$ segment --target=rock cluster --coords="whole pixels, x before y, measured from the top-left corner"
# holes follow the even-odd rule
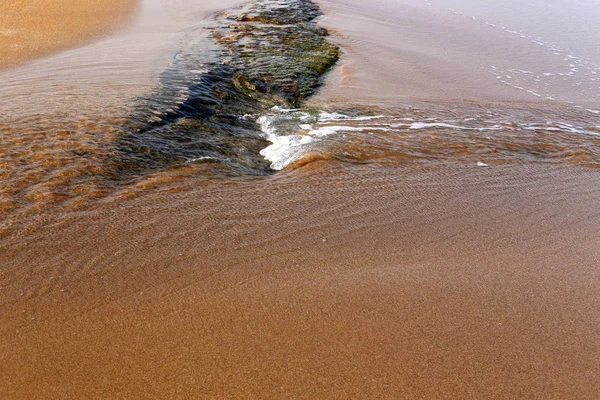
[[[268,145],[256,121],[256,117],[274,106],[298,108],[306,98],[313,94],[321,82],[321,78],[338,59],[339,48],[327,40],[328,31],[317,26],[315,20],[320,14],[320,8],[310,0],[253,0],[237,12],[220,15],[217,27],[211,29],[210,35],[218,45],[216,62],[206,65],[194,65],[188,60],[186,64],[165,72],[163,79],[163,92],[154,96],[161,101],[149,100],[147,107],[134,117],[134,123],[130,133],[123,136],[118,146],[123,158],[124,168],[143,170],[154,169],[192,160],[222,164],[235,174],[264,174],[272,171],[258,152]],[[184,80],[190,70],[195,71],[201,68],[205,71],[188,82]],[[174,89],[180,90],[183,85],[183,95]]]
[[[217,42],[228,50],[228,64],[235,67],[234,85],[241,92],[262,102],[267,106],[280,105],[299,106],[302,101],[311,95],[320,84],[320,78],[339,58],[339,48],[327,40],[328,34],[326,30],[317,26],[314,21],[320,14],[318,6],[308,0],[282,0],[278,1],[258,0],[251,3],[237,15],[225,15],[222,19],[222,27],[214,29],[213,36]]]

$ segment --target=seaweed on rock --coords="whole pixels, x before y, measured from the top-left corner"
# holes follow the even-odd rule
[[[143,170],[159,168],[187,161],[201,159],[225,164],[233,174],[263,174],[271,172],[268,163],[258,154],[267,144],[254,117],[274,106],[294,108],[299,106],[320,86],[322,76],[335,64],[339,55],[339,48],[327,40],[328,32],[317,26],[315,20],[321,13],[319,7],[310,0],[253,0],[234,13],[225,13],[219,16],[218,27],[211,28],[210,35],[219,46],[217,61],[211,64],[185,67],[190,68],[205,67],[205,72],[186,87],[184,99],[174,99],[148,111],[142,110],[135,116],[131,134],[123,135],[119,144],[120,151],[124,156],[123,164],[126,168]],[[164,78],[165,91],[169,91],[168,70]]]

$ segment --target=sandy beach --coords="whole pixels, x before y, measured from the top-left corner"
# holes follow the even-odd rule
[[[324,13],[315,20],[332,34],[317,37],[340,45],[341,57],[307,107],[261,109],[240,94],[256,97],[256,85],[231,71],[239,48],[251,64],[266,60],[252,51],[254,38],[238,32],[258,32],[260,50],[289,39],[278,32],[295,24],[258,23],[268,34],[252,25],[252,15],[235,0],[146,0],[139,2],[7,1],[0,8],[0,22],[29,30],[29,35],[0,34],[0,40],[31,48],[1,59],[0,94],[0,398],[13,399],[235,399],[239,398],[408,399],[516,399],[597,400],[600,394],[600,174],[600,104],[597,5],[591,2],[540,4],[517,1],[407,0],[397,1],[322,0]],[[127,24],[131,26],[104,40],[92,40]],[[325,35],[313,25],[307,31]]]
[[[57,218],[32,234],[3,243],[0,363],[0,394],[6,398],[41,398],[49,393],[62,398],[343,398],[596,399],[598,392],[599,257],[597,200],[600,193],[600,181],[595,170],[524,165],[489,168],[455,165],[434,167],[370,165],[350,168],[320,163],[269,179],[208,184],[184,193],[153,195],[89,212]]]
[[[80,0],[76,1],[64,0],[4,0],[0,6],[0,70],[18,65],[30,60],[46,56],[59,51],[85,44],[96,38],[115,31],[128,22],[138,3],[138,0]]]

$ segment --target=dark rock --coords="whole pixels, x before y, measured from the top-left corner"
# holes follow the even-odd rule
[[[252,174],[271,173],[269,166],[258,153],[268,145],[254,119],[247,115],[257,115],[274,106],[299,107],[306,98],[313,94],[321,83],[321,78],[337,60],[339,55],[339,48],[327,41],[328,32],[313,21],[321,14],[318,6],[309,0],[254,0],[236,14],[223,15],[218,28],[212,29],[211,35],[221,47],[220,62],[209,65],[191,65],[184,56],[178,57],[173,69],[165,73],[163,80],[163,92],[148,101],[147,111],[141,110],[134,117],[131,133],[124,135],[118,144],[119,150],[124,156],[123,164],[130,168],[135,165],[139,171],[160,168],[194,159],[209,158],[225,164],[233,173]],[[208,70],[181,88],[189,70],[204,67]]]

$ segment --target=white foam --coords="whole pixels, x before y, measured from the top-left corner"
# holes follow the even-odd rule
[[[420,129],[436,127],[440,127],[456,129],[464,129],[465,127],[458,126],[444,123],[429,123],[419,122],[415,122],[410,125],[410,129]]]
[[[313,136],[322,137],[331,135],[343,131],[349,132],[352,131],[390,131],[390,128],[375,126],[354,127],[346,126],[339,126],[326,126],[316,129],[311,130],[308,134]]]
[[[341,130],[351,131],[352,130],[362,130],[359,128],[352,128],[345,126],[326,126],[328,127],[324,127],[312,130],[307,133],[310,135],[319,137],[328,136],[334,134],[340,131]]]
[[[447,128],[459,130],[487,131],[494,131],[504,129],[500,126],[496,125],[489,127],[470,127],[450,124],[446,123],[436,122],[413,122],[409,127],[409,129],[416,130],[420,129],[433,128]]]
[[[540,130],[538,131],[556,132],[560,132],[580,134],[587,135],[596,136],[600,136],[600,133],[598,132],[581,127],[578,127],[571,124],[565,123],[558,123],[552,124],[548,121],[548,125],[542,125],[538,124],[526,125],[527,126],[522,125],[522,130],[533,131]]]
[[[265,159],[271,162],[271,169],[280,170],[303,157],[306,153],[306,146],[323,137],[335,134],[341,131],[385,131],[391,128],[377,126],[355,127],[343,125],[326,125],[327,122],[340,121],[367,121],[378,118],[383,118],[383,115],[369,116],[348,116],[340,113],[321,111],[317,116],[298,109],[285,109],[278,107],[271,108],[272,114],[260,116],[257,120],[266,139],[273,143],[259,152]],[[298,129],[306,132],[306,134],[278,135],[278,121],[288,121],[289,119],[303,122],[311,120],[312,124],[304,123],[298,124]],[[315,129],[314,124],[324,125]]]
[[[304,122],[311,120],[311,115],[305,112],[301,113],[300,112],[299,119]]]
[[[334,134],[340,131],[361,131],[365,129],[387,129],[378,127],[367,127],[363,128],[337,125],[329,126],[323,126],[313,130],[313,124],[297,124],[300,130],[309,131],[305,134],[279,135],[276,122],[284,120],[295,119],[301,121],[314,120],[315,116],[303,111],[296,109],[283,109],[275,106],[272,110],[274,114],[260,116],[257,120],[266,139],[273,143],[259,152],[266,159],[271,162],[271,168],[275,170],[280,170],[292,163],[302,158],[306,151],[306,146],[312,143],[318,137],[322,137]],[[316,118],[318,123],[330,121],[363,121],[381,117],[382,116],[359,117],[351,117],[338,113],[321,111]]]
[[[334,112],[330,113],[330,112],[321,111],[318,116],[318,122],[337,121],[366,121],[385,117],[383,115],[369,116],[358,116],[354,117]]]
[[[275,131],[274,127],[273,129],[274,116],[270,116],[266,115],[258,118],[257,121],[261,128],[261,131],[268,137],[266,138],[270,140],[269,138],[274,135]]]
[[[216,160],[216,158],[208,156],[205,156],[201,157],[190,159],[185,162],[189,163],[192,163],[205,160]]]
[[[263,157],[271,162],[271,168],[275,170],[281,170],[290,164],[302,158],[303,154],[305,154],[305,150],[304,146],[314,141],[311,137],[303,135],[297,135],[277,136],[273,135],[268,138],[273,143],[259,152]]]
[[[533,131],[540,130],[549,131],[553,131],[560,132],[561,130],[561,129],[557,127],[553,127],[535,126],[527,126],[523,128],[524,130]]]
[[[323,111],[322,110],[319,114],[318,121],[322,121],[343,120],[348,118],[348,116],[339,113],[335,113],[335,112],[331,113]]]
[[[277,106],[275,106],[271,108],[271,111],[277,112],[286,113],[297,111],[299,111],[299,109],[288,109]]]

